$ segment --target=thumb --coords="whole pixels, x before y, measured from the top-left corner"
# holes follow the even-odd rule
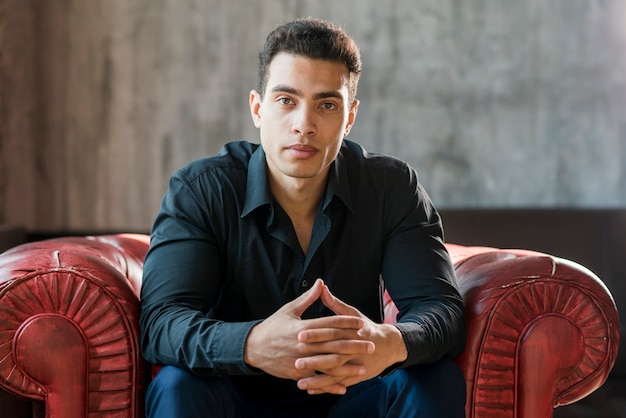
[[[292,301],[284,305],[283,308],[286,312],[291,314],[299,318],[315,301],[319,299],[325,286],[322,279],[317,279],[312,287],[307,291]]]

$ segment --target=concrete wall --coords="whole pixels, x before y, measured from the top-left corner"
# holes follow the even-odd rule
[[[247,103],[249,90],[256,86],[256,55],[267,33],[278,24],[299,16],[318,16],[342,24],[360,45],[365,65],[359,92],[361,107],[351,137],[373,151],[395,154],[413,164],[439,208],[598,207],[626,207],[626,2],[619,0],[426,0],[314,0],[136,0],[0,0],[0,222],[19,224],[35,230],[148,230],[171,173],[187,162],[216,152],[227,141],[242,138],[256,141],[258,135],[251,122]]]

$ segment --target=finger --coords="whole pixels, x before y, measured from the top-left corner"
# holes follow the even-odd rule
[[[339,395],[345,395],[347,391],[346,387],[340,384],[336,384],[325,387],[321,389],[310,389],[306,391],[310,395],[330,394]]]
[[[367,373],[363,367],[361,374],[360,372],[358,375],[353,375],[347,376],[338,381],[327,388],[325,387],[316,387],[316,384],[307,384],[308,387],[307,392],[310,394],[331,393],[327,391],[330,388],[335,389],[340,387],[349,388],[349,387],[362,382],[372,377],[367,377]],[[329,373],[335,373],[334,369],[333,371],[329,371]],[[339,375],[335,375],[335,376],[339,377]]]
[[[315,329],[307,329],[301,330],[298,334],[298,341],[305,343],[316,343],[340,340],[362,340],[358,332],[360,328],[351,328],[347,329],[335,328],[317,328]]]
[[[325,306],[332,310],[335,314],[340,315],[361,316],[361,313],[355,308],[345,303],[331,293],[328,286],[324,285],[320,296],[322,301]]]
[[[350,378],[355,378],[366,375],[367,371],[364,365],[356,364],[346,364],[337,368],[329,369],[321,369],[316,371],[316,375],[326,374],[327,375],[331,375],[336,377],[340,377],[342,382]],[[305,377],[311,377],[310,375]]]
[[[323,355],[344,355],[357,356],[374,353],[376,347],[374,342],[366,339],[362,339],[359,337],[358,339],[344,340],[334,340],[315,343],[305,343],[299,344],[299,352],[302,353],[302,357],[307,356],[311,359],[314,359],[316,355],[322,356]]]
[[[365,380],[369,379],[369,377],[362,375],[358,375],[360,376],[349,376],[337,383],[347,388],[351,386],[362,382]]]
[[[330,370],[345,366],[353,360],[365,354],[371,353],[374,348],[374,344],[371,342],[362,342],[364,343],[361,350],[365,350],[368,352],[355,352],[358,350],[354,349],[347,353],[320,354],[297,358],[294,363],[296,369],[301,370],[305,369],[313,371],[322,370]],[[348,370],[356,371],[358,369],[350,368]]]
[[[335,330],[338,332],[342,332],[342,330],[351,331],[358,331],[364,326],[364,322],[362,318],[353,316],[340,315],[342,316],[331,316],[318,318],[314,319],[304,320],[302,324],[302,329],[303,335],[307,335],[309,331],[328,330]]]
[[[346,365],[339,368],[318,372],[313,376],[308,376],[298,380],[297,384],[300,389],[305,390],[310,394],[331,393],[341,394],[345,393],[343,389],[353,384],[363,381],[366,371],[365,366],[355,365]]]
[[[284,305],[281,309],[297,317],[301,317],[304,312],[317,300],[320,298],[324,285],[323,281],[321,279],[317,279],[314,284],[309,290],[290,302]]]
[[[346,393],[346,387],[339,383],[341,378],[323,374],[321,375],[317,375],[313,377],[301,379],[297,382],[298,389],[305,390],[310,394],[333,393],[333,394],[342,395]]]
[[[335,354],[330,355],[317,355],[309,357],[302,357],[295,360],[294,365],[297,370],[304,370],[317,371],[323,369],[332,369],[340,367],[346,364],[354,358],[354,356]],[[327,356],[323,360],[318,357]]]

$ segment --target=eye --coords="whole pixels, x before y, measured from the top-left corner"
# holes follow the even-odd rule
[[[339,108],[338,107],[335,103],[331,102],[323,102],[320,107],[324,110],[329,111],[335,110]]]
[[[283,105],[290,105],[294,103],[293,100],[287,97],[279,97],[277,100],[277,102]]]

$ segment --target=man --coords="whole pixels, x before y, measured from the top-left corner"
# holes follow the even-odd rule
[[[462,351],[465,335],[462,301],[456,288],[454,273],[443,243],[440,218],[411,168],[396,158],[371,154],[346,139],[357,115],[356,90],[361,69],[360,54],[353,40],[338,26],[318,19],[300,19],[277,28],[269,35],[260,56],[258,89],[250,93],[251,116],[260,133],[260,146],[243,141],[227,144],[219,155],[192,163],[173,175],[152,232],[151,247],[145,261],[141,311],[142,347],[147,361],[164,366],[148,388],[146,414],[151,417],[256,416],[281,417],[334,416],[464,417],[465,385],[458,367],[449,359]],[[382,288],[387,289],[399,309],[398,324],[382,324]]]

